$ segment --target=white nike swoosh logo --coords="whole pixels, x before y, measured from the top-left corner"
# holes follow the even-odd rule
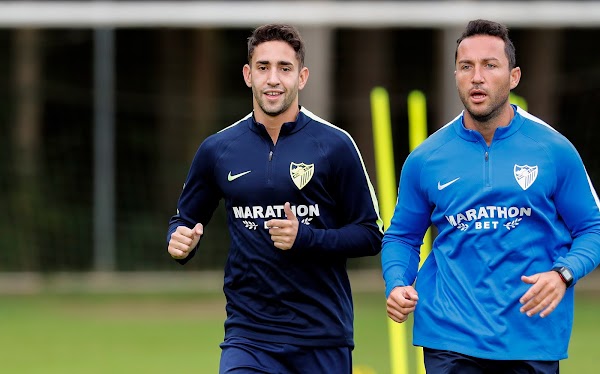
[[[438,182],[438,190],[442,190],[452,184],[460,179],[460,177],[457,178],[444,184],[440,184],[439,180]]]
[[[227,177],[228,181],[230,182],[247,174],[251,172],[251,170],[249,170],[247,171],[233,175],[231,174],[231,170],[229,173]]]

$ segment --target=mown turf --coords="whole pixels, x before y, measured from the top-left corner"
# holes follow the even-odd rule
[[[1,372],[25,374],[114,373],[214,373],[218,372],[219,347],[223,334],[223,300],[221,294],[192,294],[188,295],[114,295],[106,296],[76,295],[0,296],[0,338]],[[385,302],[381,293],[356,293],[355,297],[356,311],[355,325],[357,346],[354,353],[355,374],[386,374],[390,372]],[[598,365],[597,342],[600,336],[600,327],[596,317],[600,309],[600,298],[577,297],[576,317],[569,358],[561,363],[561,374],[595,373]]]

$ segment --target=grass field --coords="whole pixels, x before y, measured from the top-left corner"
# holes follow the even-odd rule
[[[213,293],[199,294],[166,295],[68,295],[0,296],[0,372],[21,374],[118,373],[217,373],[224,314],[222,295]],[[356,314],[355,337],[357,346],[354,353],[355,374],[389,374],[389,357],[386,316],[383,296],[379,293],[355,293]],[[571,342],[570,358],[561,363],[561,374],[578,374],[598,372],[600,357],[596,348],[600,337],[600,324],[596,321],[600,307],[600,299],[578,295],[574,330]]]

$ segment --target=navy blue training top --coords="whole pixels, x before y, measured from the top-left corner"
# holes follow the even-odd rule
[[[349,134],[301,108],[296,121],[283,124],[277,143],[273,143],[264,126],[255,121],[252,113],[236,123],[207,138],[197,151],[178,203],[178,213],[170,219],[167,241],[180,224],[192,228],[199,222],[206,227],[220,200],[224,200],[231,240],[224,276],[227,318],[225,322],[225,337],[238,336],[259,340],[306,346],[353,346],[353,306],[350,285],[346,270],[347,258],[375,255],[380,252],[383,232],[377,201],[358,148]],[[275,248],[264,223],[271,219],[286,219],[283,206],[288,201],[300,223],[295,243],[289,251]],[[182,263],[187,262],[200,249],[196,248]]]

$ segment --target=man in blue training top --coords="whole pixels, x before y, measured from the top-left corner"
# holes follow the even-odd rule
[[[289,25],[265,25],[255,29],[248,41],[248,63],[243,68],[243,78],[253,94],[253,112],[234,124],[209,137],[201,144],[193,161],[178,203],[178,212],[170,221],[167,239],[170,256],[184,264],[196,253],[201,236],[220,200],[224,200],[231,240],[224,278],[227,317],[219,373],[352,373],[353,305],[346,265],[348,258],[378,254],[381,248],[382,226],[375,195],[358,149],[348,133],[319,118],[299,105],[298,93],[306,84],[310,72],[304,65],[304,44],[297,30]]]
[[[457,43],[455,79],[459,95],[465,109],[462,114],[433,134],[408,156],[402,169],[397,205],[389,228],[383,237],[382,266],[386,289],[388,317],[402,324],[414,310],[413,344],[424,347],[425,370],[434,374],[511,373],[558,373],[560,360],[566,358],[573,320],[574,298],[573,284],[597,267],[600,260],[600,203],[578,153],[566,138],[539,119],[509,103],[509,92],[519,84],[522,72],[516,64],[515,49],[505,26],[486,20],[470,21]],[[425,232],[432,223],[438,231],[431,253],[418,272],[419,250]]]

